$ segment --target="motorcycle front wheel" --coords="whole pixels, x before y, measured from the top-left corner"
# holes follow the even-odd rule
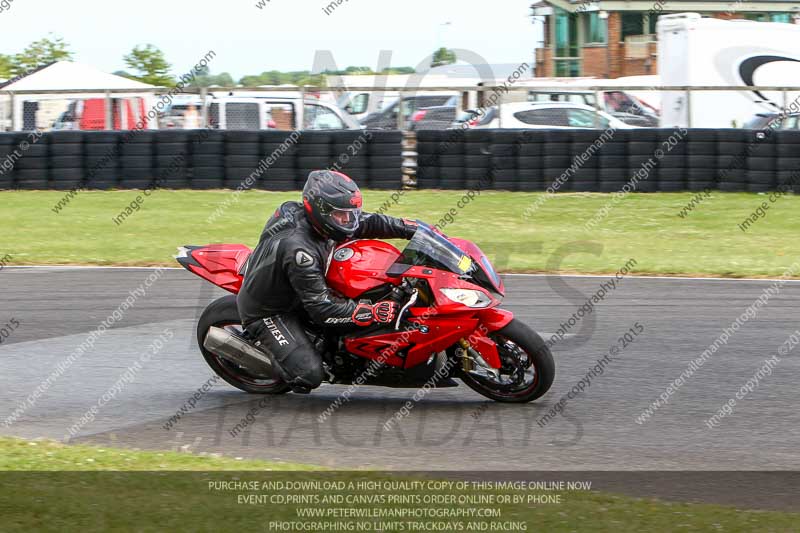
[[[488,335],[496,342],[501,362],[501,368],[498,376],[488,376],[462,370],[459,376],[465,384],[480,394],[498,402],[519,403],[530,402],[544,395],[552,385],[555,375],[555,364],[552,354],[542,338],[534,331],[521,321],[515,319],[502,329]]]

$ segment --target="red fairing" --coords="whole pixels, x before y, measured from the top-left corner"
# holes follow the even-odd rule
[[[185,247],[187,251],[186,257],[178,257],[178,262],[189,271],[230,292],[238,294],[244,277],[239,273],[252,251],[246,246],[238,244],[216,244],[199,247]]]
[[[356,298],[366,291],[387,283],[399,284],[400,278],[387,276],[386,272],[401,254],[396,247],[384,242],[375,240],[356,240],[344,244],[338,247],[332,255],[326,276],[329,287],[347,298]]]
[[[478,314],[480,320],[483,325],[485,325],[489,332],[497,331],[503,328],[513,320],[514,316],[512,312],[503,309],[495,308],[490,308],[479,311]]]
[[[406,326],[400,330],[366,335],[355,332],[343,339],[347,351],[357,356],[382,361],[389,365],[401,368],[410,368],[424,364],[434,353],[446,350],[464,339],[478,351],[490,367],[500,368],[501,364],[496,343],[488,336],[493,332],[500,330],[513,320],[513,313],[498,308],[500,301],[497,296],[449,271],[418,265],[410,267],[401,276],[388,276],[386,272],[400,258],[401,252],[389,243],[367,239],[348,242],[337,247],[332,254],[326,272],[326,280],[331,289],[348,298],[357,299],[365,292],[386,284],[399,285],[404,278],[426,279],[434,301],[432,306],[418,305],[407,308]],[[186,246],[178,258],[179,263],[192,272],[216,285],[233,293],[239,293],[243,278],[240,272],[251,252],[246,246],[234,244],[220,244],[200,247]],[[441,290],[446,288],[477,290],[483,292],[489,299],[484,308],[472,308],[450,299]],[[450,239],[476,261],[488,263],[480,249],[469,241]]]

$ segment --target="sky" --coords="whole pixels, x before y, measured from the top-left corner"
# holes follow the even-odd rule
[[[268,70],[311,70],[316,50],[330,50],[340,69],[350,65],[376,67],[380,50],[392,51],[391,66],[416,66],[437,47],[460,48],[476,53],[490,63],[532,63],[537,33],[529,15],[531,0],[497,0],[493,2],[474,0],[233,0],[226,1],[187,0],[12,0],[10,6],[0,13],[0,53],[10,54],[21,51],[27,44],[50,33],[64,38],[78,61],[90,64],[108,72],[127,69],[122,59],[135,45],[154,44],[164,52],[176,75],[187,71],[211,49],[217,54],[209,65],[213,74],[228,72],[235,78]],[[326,14],[324,8],[332,2],[343,2]]]

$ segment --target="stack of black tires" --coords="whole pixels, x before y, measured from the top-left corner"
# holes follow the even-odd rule
[[[190,142],[191,131],[185,130],[168,130],[161,133],[155,145],[155,157],[154,168],[155,180],[150,186],[154,188],[182,189],[190,187],[189,174],[189,169],[191,161]]]
[[[565,182],[559,185],[557,190],[561,192],[572,190],[572,177],[566,176],[562,180],[562,176],[572,164],[573,157],[572,150],[572,132],[568,130],[550,130],[544,138],[547,141],[543,147],[542,164],[542,172],[544,179],[544,187],[552,186],[557,180]]]
[[[257,187],[261,189],[278,191],[295,190],[302,187],[303,183],[297,169],[297,133],[285,131],[264,131],[260,133],[261,143],[261,158],[266,169],[258,183]]]
[[[647,130],[656,132],[655,145],[648,147],[654,151],[650,154],[657,158],[658,191],[673,192],[684,191],[688,189],[687,147],[685,134],[679,129],[661,129],[659,130]]]
[[[521,145],[519,132],[512,130],[498,130],[491,133],[489,150],[490,156],[489,173],[485,173],[483,179],[476,183],[473,177],[467,181],[470,189],[482,189],[492,185],[495,189],[508,190],[515,190],[515,182],[520,182],[519,162]]]
[[[464,189],[466,182],[466,161],[465,157],[466,143],[466,131],[458,129],[441,131],[435,130],[421,130],[417,132],[417,187],[421,189]]]
[[[223,187],[230,189],[252,189],[257,187],[260,176],[254,174],[261,159],[261,139],[258,131],[228,131],[225,136],[225,154],[224,159],[225,169]]]
[[[297,170],[295,175],[296,183],[295,188],[302,188],[302,184],[310,172],[317,170],[328,168],[337,159],[339,154],[335,152],[340,148],[334,146],[334,133],[323,131],[305,131],[300,134],[297,145],[296,152],[296,160]],[[358,181],[357,176],[351,176]],[[343,137],[342,142],[346,142]]]
[[[369,141],[370,133],[359,131],[347,131],[332,135],[331,157],[328,166],[334,169],[339,169],[350,177],[358,184],[365,187],[370,177],[370,164]],[[306,173],[301,179],[308,177]],[[304,171],[309,169],[304,166]]]
[[[663,191],[667,192],[712,190],[762,192],[779,189],[800,191],[800,132],[726,129],[639,128],[611,131],[573,129],[419,131],[417,137],[417,184],[421,188],[458,189],[491,188],[510,191],[603,192],[631,191],[646,192]]]
[[[119,145],[120,151],[120,159],[119,178],[117,186],[124,189],[143,189],[151,187],[156,178],[155,165],[155,131],[140,131],[126,137]]]
[[[189,131],[188,145],[189,143],[190,161],[188,170],[191,188],[200,190],[211,189],[219,189],[223,187],[226,173],[226,145],[224,132],[218,130],[204,129]]]
[[[748,153],[746,160],[746,190],[750,192],[764,192],[774,190],[778,182],[777,178],[778,164],[778,147],[781,146],[781,152],[789,154],[793,153],[792,148],[788,148],[785,143],[778,141],[787,139],[785,136],[780,136],[775,133],[767,134],[763,132],[749,132],[746,149]],[[785,163],[781,163],[782,168]]]
[[[551,184],[546,182],[543,164],[543,156],[545,152],[545,143],[543,137],[531,134],[530,130],[517,132],[515,144],[516,156],[516,183],[511,180],[497,181],[497,188],[512,191],[541,191]]]
[[[800,193],[800,131],[794,131],[789,130],[776,132],[775,137],[776,169],[776,188],[787,191],[790,190],[796,193]]]
[[[717,164],[714,176],[718,189],[722,191],[735,192],[747,191],[748,178],[747,165],[747,154],[749,149],[756,149],[756,145],[751,145],[750,139],[757,139],[757,133],[746,130],[719,130],[717,137],[716,147],[717,159]]]
[[[717,130],[711,129],[684,130],[684,135],[679,131],[673,132],[673,138],[682,135],[682,139],[678,141],[669,153],[677,152],[685,152],[686,184],[685,190],[698,191],[715,188],[718,174],[717,164],[718,160],[717,153]]]
[[[658,191],[660,177],[659,171],[661,154],[658,149],[662,142],[659,130],[646,130],[617,130],[608,133],[612,139],[603,141],[599,151],[598,163],[600,167],[598,174],[598,191],[603,192],[631,191],[646,192]]]
[[[16,173],[15,168],[16,158],[14,151],[16,147],[15,142],[15,136],[8,134],[6,135],[0,135],[0,190],[15,188],[16,178]]]
[[[56,190],[69,190],[80,187],[85,175],[84,144],[84,133],[79,131],[57,131],[42,139],[42,147],[49,150],[49,170],[50,188]]]
[[[36,189],[48,189],[51,184],[49,180],[49,168],[50,162],[48,142],[47,137],[39,137],[33,133],[10,133],[0,135],[0,169],[3,173],[0,179],[3,188]]]
[[[121,155],[120,136],[118,132],[97,131],[83,132],[84,148],[84,179],[83,186],[90,189],[108,190],[117,187],[120,174]]]
[[[403,134],[399,131],[368,131],[363,133],[361,138],[366,139],[364,149],[369,155],[369,171],[365,186],[376,189],[399,189],[402,185],[402,146]]]

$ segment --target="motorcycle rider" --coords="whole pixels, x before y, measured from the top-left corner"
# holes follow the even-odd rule
[[[320,385],[324,377],[322,360],[304,331],[301,318],[304,314],[316,323],[325,326],[367,326],[376,322],[389,323],[395,319],[398,307],[396,302],[387,300],[372,304],[334,297],[326,283],[325,276],[334,248],[343,241],[362,238],[411,238],[417,227],[411,222],[381,214],[362,213],[362,195],[356,183],[343,173],[330,170],[318,170],[310,173],[302,193],[302,202],[284,202],[267,222],[258,244],[244,268],[244,279],[237,297],[237,306],[242,323],[258,345],[270,354],[281,378],[296,392],[306,393]]]

